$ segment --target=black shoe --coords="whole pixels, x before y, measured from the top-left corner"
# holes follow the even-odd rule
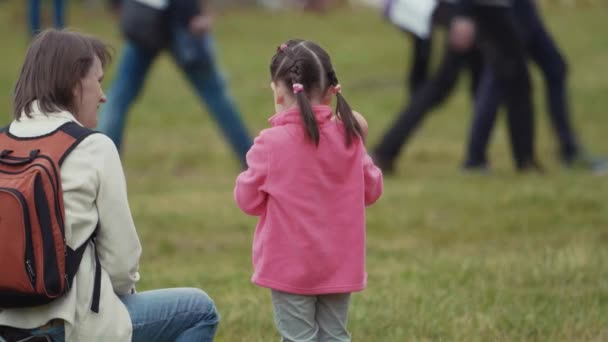
[[[477,175],[487,175],[491,173],[490,167],[489,167],[487,163],[478,163],[466,162],[462,167],[462,172],[466,174]]]
[[[545,173],[545,169],[536,159],[532,159],[528,161],[521,164],[517,166],[517,171],[520,172],[524,173],[531,172]]]

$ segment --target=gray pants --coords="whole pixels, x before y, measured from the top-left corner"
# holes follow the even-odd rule
[[[346,328],[350,293],[307,296],[293,294],[272,290],[272,299],[276,326],[282,337],[281,342],[351,342],[351,337]]]

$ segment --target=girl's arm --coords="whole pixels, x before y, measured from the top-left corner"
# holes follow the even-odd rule
[[[376,202],[380,197],[383,191],[383,178],[381,170],[374,164],[371,157],[365,152],[363,162],[364,172],[365,194],[365,205],[368,206]]]
[[[254,140],[254,144],[247,154],[246,159],[247,159],[248,169],[242,173],[237,177],[234,192],[234,198],[239,208],[244,212],[250,215],[258,216],[265,212],[268,194],[264,191],[268,176],[268,167],[269,165],[267,147],[263,138],[263,133]]]
[[[381,195],[383,190],[383,180],[381,171],[373,162],[370,156],[365,152],[363,164],[364,170],[365,194],[365,204],[370,205],[377,201]],[[361,127],[364,135],[363,138],[366,139],[368,132],[368,123],[362,114],[355,111],[351,111]]]

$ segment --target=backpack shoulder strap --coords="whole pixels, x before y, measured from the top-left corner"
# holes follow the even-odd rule
[[[95,240],[99,226],[99,222],[94,233],[79,247],[75,250],[73,250],[67,246],[66,268],[66,272],[68,279],[68,286],[72,286],[73,279],[78,270],[82,258],[85,250],[89,243],[89,241],[92,241],[95,255],[95,272],[91,308],[92,312],[99,313],[100,294],[101,286],[101,265],[97,251],[96,240]]]
[[[66,270],[68,278],[68,287],[72,285],[73,279],[78,270],[82,257],[89,241],[93,242],[95,250],[95,271],[94,284],[91,308],[93,312],[98,313],[99,309],[101,280],[101,266],[96,249],[95,240],[96,235],[99,224],[90,238],[75,250],[67,247]],[[61,154],[56,156],[59,167],[68,155],[88,136],[98,132],[86,128],[74,122],[69,122],[57,128],[57,133],[71,137],[71,141],[63,146]]]
[[[62,154],[57,159],[59,166],[61,166],[66,157],[72,152],[75,147],[87,137],[92,134],[96,133],[96,131],[86,128],[74,122],[69,122],[64,124],[57,129],[58,132],[61,132],[72,138],[73,140],[64,150]]]
[[[96,132],[95,131],[85,128],[74,122],[70,121],[62,125],[53,131],[43,135],[30,137],[21,137],[13,136],[7,129],[4,134],[0,133],[0,142],[1,148],[14,152],[14,155],[23,157],[29,155],[31,151],[36,151],[50,158],[56,166],[60,166],[65,159],[74,148],[88,136]]]

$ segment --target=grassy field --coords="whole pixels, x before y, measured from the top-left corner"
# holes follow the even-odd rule
[[[349,323],[355,341],[608,341],[608,178],[594,176],[585,170],[564,170],[556,160],[556,143],[546,118],[542,84],[535,70],[539,157],[549,169],[545,175],[517,175],[513,170],[502,119],[491,149],[493,172],[488,176],[466,175],[459,171],[470,114],[466,79],[461,82],[458,92],[425,123],[400,160],[398,174],[385,180],[384,198],[368,210],[368,289],[353,298]],[[255,219],[242,214],[233,203],[232,190],[239,167],[210,117],[166,55],[156,62],[140,100],[132,107],[123,159],[128,182],[131,207],[144,248],[140,290],[177,286],[203,287],[215,300],[223,316],[217,341],[276,341],[269,291],[250,284],[250,249]],[[404,101],[403,75],[409,62],[410,42],[372,10],[356,8],[321,16],[241,10],[220,13],[214,30],[220,60],[235,98],[251,131],[257,133],[272,113],[272,96],[268,87],[268,61],[277,45],[291,36],[316,40],[331,53],[346,99],[367,117],[370,125],[369,143],[375,143]],[[608,129],[608,45],[607,6],[599,4],[586,8],[552,7],[545,10],[548,25],[569,57],[571,98],[576,126],[590,152],[608,156],[606,136]],[[9,122],[11,93],[27,43],[21,0],[0,2],[0,40],[3,52],[0,67],[0,105],[5,114],[1,122]],[[69,20],[73,27],[105,38],[120,52],[121,40],[115,19],[105,12],[72,8]],[[107,71],[106,88],[110,85],[116,63]]]

